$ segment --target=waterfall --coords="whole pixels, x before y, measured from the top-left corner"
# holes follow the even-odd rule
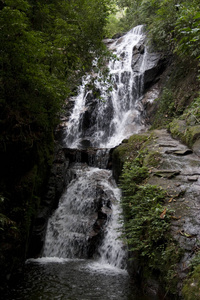
[[[73,258],[96,258],[100,264],[107,264],[119,268],[126,268],[126,248],[120,238],[119,224],[120,214],[120,191],[117,187],[110,170],[106,170],[109,149],[115,147],[125,138],[144,129],[141,100],[143,95],[143,75],[146,67],[147,51],[144,45],[145,37],[142,26],[138,26],[119,39],[113,41],[108,46],[118,58],[109,62],[110,78],[113,88],[109,90],[110,82],[101,83],[99,74],[88,75],[84,77],[77,96],[73,98],[74,106],[64,133],[64,143],[65,147],[73,149],[97,148],[96,157],[92,159],[92,166],[78,160],[70,165],[69,171],[72,179],[66,188],[60,200],[59,205],[50,218],[48,224],[43,256],[48,257]],[[91,80],[95,86],[91,88]]]
[[[117,187],[113,179],[109,170],[102,170],[98,168],[89,167],[81,164],[75,164],[73,170],[77,177],[70,183],[60,200],[58,209],[54,213],[49,220],[47,231],[46,241],[43,255],[49,257],[72,258],[87,258],[93,237],[95,237],[95,229],[93,225],[97,217],[98,208],[101,204],[101,210],[102,218],[98,220],[102,223],[102,227],[106,226],[105,234],[105,240],[98,250],[100,257],[108,262],[115,266],[121,267],[124,263],[125,252],[122,241],[118,239],[119,235],[117,229],[119,226],[118,220],[120,208],[119,210],[120,191]],[[109,223],[108,228],[106,225],[107,221]],[[100,226],[98,223],[94,226]],[[107,243],[104,242],[108,239]]]
[[[109,47],[118,59],[113,59],[109,62],[108,66],[110,73],[110,80],[112,83],[112,91],[108,89],[108,82],[102,84],[99,73],[85,76],[81,85],[77,96],[73,99],[75,103],[73,111],[69,120],[69,125],[66,129],[64,141],[68,148],[79,148],[85,145],[103,148],[112,148],[119,144],[123,139],[128,137],[132,134],[141,131],[144,127],[141,113],[142,109],[141,98],[143,91],[143,82],[142,78],[146,62],[146,49],[142,48],[143,53],[140,58],[140,63],[138,69],[134,68],[134,64],[138,63],[139,57],[134,62],[133,51],[133,47],[144,41],[145,36],[143,32],[143,26],[137,26],[131,30],[124,36],[110,44]],[[99,97],[95,96],[93,90],[89,88],[91,80]]]

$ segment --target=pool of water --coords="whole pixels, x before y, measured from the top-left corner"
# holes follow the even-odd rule
[[[155,300],[158,298],[149,297],[141,294],[138,290],[126,271],[112,267],[109,265],[102,265],[94,261],[82,260],[73,260],[50,258],[44,258],[46,259],[31,260],[27,261],[25,268],[24,278],[3,297],[8,300],[20,300],[24,299],[33,300],[49,300],[53,299],[64,300],[105,300],[109,299],[124,300]]]

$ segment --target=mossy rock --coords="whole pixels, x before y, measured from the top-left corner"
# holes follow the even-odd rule
[[[138,155],[138,151],[140,150],[142,146],[147,140],[149,136],[148,134],[137,134],[139,135],[134,135],[132,136],[118,147],[114,150],[113,154],[118,156],[122,162],[127,161],[125,160],[133,159]]]
[[[112,154],[113,170],[113,175],[116,181],[118,181],[121,174],[122,168],[125,161],[133,160],[133,159],[137,157],[139,151],[147,140],[148,140],[149,136],[149,134],[136,134],[132,136],[127,140],[127,138],[122,144],[115,148]]]
[[[156,151],[152,151],[150,152],[145,156],[144,161],[144,165],[150,168],[150,167],[154,167],[154,168],[158,167],[162,159],[162,154],[160,152]]]
[[[192,150],[193,148],[194,153],[196,153],[199,157],[200,155],[200,138],[198,138],[193,145]]]
[[[189,126],[186,131],[185,136],[186,144],[191,147],[192,147],[195,142],[200,136],[200,125],[197,125],[193,126]]]
[[[190,147],[192,147],[195,142],[200,136],[200,125],[187,126],[187,124],[185,120],[174,119],[169,125],[169,129],[173,137],[178,138],[184,143],[188,145]]]
[[[192,274],[186,282],[183,288],[182,292],[185,300],[195,300],[200,299],[200,265],[198,265],[195,269]]]
[[[169,125],[169,130],[171,133],[173,137],[178,138],[182,141],[184,141],[185,132],[187,128],[187,126],[185,120],[174,119]]]

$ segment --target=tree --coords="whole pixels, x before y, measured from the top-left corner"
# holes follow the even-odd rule
[[[0,255],[2,259],[0,263],[1,269],[6,271],[2,276],[17,266],[25,258],[29,234],[34,215],[41,202],[41,198],[51,162],[54,148],[53,137],[53,131],[59,120],[59,114],[66,98],[73,94],[82,74],[91,68],[94,57],[103,55],[106,50],[102,40],[105,34],[105,27],[112,2],[108,0],[59,0],[0,0],[0,26],[1,30],[0,39],[0,166],[0,226],[3,233],[0,239],[2,244]],[[6,243],[10,245],[10,251],[6,251]],[[15,252],[16,241],[18,241],[18,251]],[[17,234],[12,233],[14,226]]]

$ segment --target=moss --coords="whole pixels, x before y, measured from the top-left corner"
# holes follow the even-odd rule
[[[150,152],[145,156],[144,161],[144,165],[148,167],[154,167],[154,168],[158,167],[162,159],[162,154],[160,152],[156,151],[152,151]]]
[[[125,162],[126,161],[131,160],[137,157],[139,151],[147,140],[149,139],[149,135],[147,134],[141,134],[139,135],[134,135],[124,142],[119,146],[115,148],[112,154],[113,168],[113,175],[117,182],[118,181],[121,174],[122,169]]]
[[[192,147],[195,142],[200,136],[200,125],[187,126],[186,121],[184,120],[174,119],[169,125],[169,129],[173,137],[178,138],[184,143],[188,145],[190,147]]]
[[[183,62],[176,60],[171,65],[164,74],[162,79],[163,83],[162,82],[163,89],[158,99],[157,100],[156,111],[153,117],[152,125],[152,129],[161,128],[166,128],[170,122],[172,122],[174,118],[182,118],[182,120],[186,120],[187,118],[186,114],[188,115],[192,114],[199,121],[200,112],[199,105],[200,100],[199,95],[199,90],[200,82],[198,79],[198,67],[188,61]]]
[[[195,142],[200,136],[200,125],[195,125],[193,126],[189,126],[186,131],[185,134],[185,140],[186,144],[190,147],[192,147]]]
[[[166,125],[171,121],[176,114],[175,100],[174,97],[172,89],[164,88],[160,98],[157,99],[158,103],[158,108],[154,117],[154,120],[152,125],[152,129],[166,127]]]
[[[187,128],[186,123],[184,120],[174,119],[169,125],[169,129],[173,137],[177,137],[181,140],[185,140],[184,139],[185,132]]]
[[[138,152],[144,143],[148,138],[148,135],[144,134],[139,134],[141,135],[134,135],[132,136],[127,140],[115,149],[113,153],[114,156],[118,156],[123,163],[125,160],[132,159],[137,156]]]
[[[195,300],[200,299],[200,263],[194,270],[187,280],[185,282],[182,292],[185,300]]]

